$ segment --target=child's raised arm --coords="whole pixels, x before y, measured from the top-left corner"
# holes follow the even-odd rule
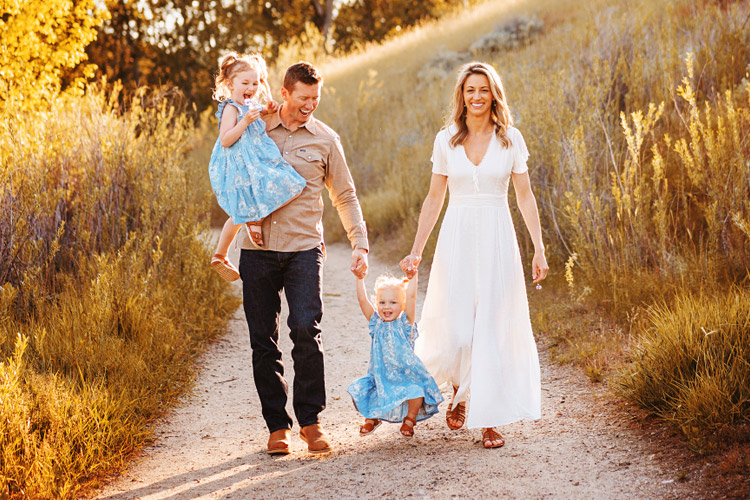
[[[357,291],[357,298],[359,302],[360,307],[364,315],[369,321],[371,317],[374,312],[374,309],[368,298],[363,278],[358,278],[356,287]]]
[[[407,318],[410,324],[414,324],[415,320],[417,292],[418,278],[418,274],[415,274],[409,281],[406,292],[406,305],[405,310]]]

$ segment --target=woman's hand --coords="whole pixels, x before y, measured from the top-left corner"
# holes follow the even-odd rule
[[[419,265],[421,261],[421,256],[410,254],[402,259],[400,262],[400,266],[407,278],[411,280],[417,273]]]
[[[545,257],[543,252],[536,251],[534,255],[532,262],[532,273],[533,283],[536,284],[545,279],[547,275],[549,268]]]

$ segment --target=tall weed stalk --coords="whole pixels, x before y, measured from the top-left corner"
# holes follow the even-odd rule
[[[185,159],[193,127],[174,105],[176,101],[158,93],[141,92],[125,113],[119,109],[117,94],[91,88],[84,97],[61,96],[52,108],[32,113],[4,113],[0,130],[0,212],[0,421],[4,422],[0,435],[0,498],[72,498],[82,487],[118,465],[150,436],[147,425],[190,383],[189,363],[202,344],[219,332],[238,302],[209,270],[206,243],[206,199],[188,181],[198,167]]]

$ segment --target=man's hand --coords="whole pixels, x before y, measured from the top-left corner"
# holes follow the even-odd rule
[[[368,262],[367,251],[363,249],[357,249],[353,250],[352,254],[352,258],[351,271],[356,277],[360,279],[364,278],[367,274],[368,266]]]
[[[411,280],[417,273],[418,267],[421,261],[421,256],[410,254],[400,261],[400,266],[406,275],[407,278]]]

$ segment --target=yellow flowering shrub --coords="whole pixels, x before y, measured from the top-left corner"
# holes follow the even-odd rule
[[[0,0],[0,106],[22,109],[33,109],[49,103],[60,92],[62,71],[74,67],[86,59],[85,47],[96,38],[97,29],[108,16],[107,10],[97,0]],[[93,67],[86,67],[82,73],[89,77],[93,75]],[[75,82],[74,86],[80,88],[81,82]]]

